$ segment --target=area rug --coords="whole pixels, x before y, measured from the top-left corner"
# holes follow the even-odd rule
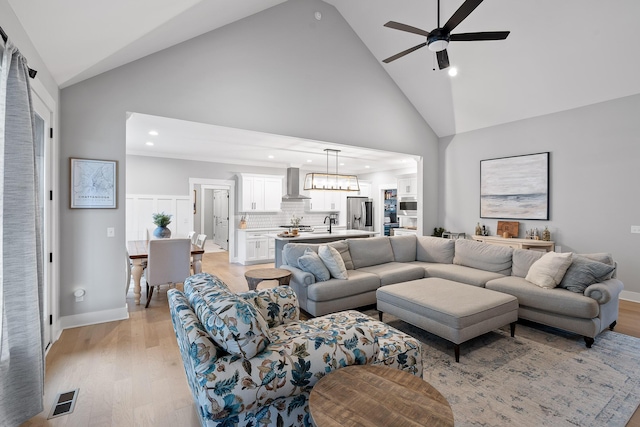
[[[452,344],[434,335],[385,314],[385,322],[423,341],[424,379],[439,390],[452,406],[456,426],[625,426],[640,403],[640,339],[607,330],[599,335],[591,349],[587,349],[581,337],[551,328],[529,323],[517,325],[515,338],[511,338],[508,326],[461,344],[460,363],[455,362]]]

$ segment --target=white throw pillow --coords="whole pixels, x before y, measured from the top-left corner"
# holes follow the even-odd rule
[[[318,249],[318,254],[329,271],[332,277],[339,279],[348,279],[346,267],[341,255],[338,250],[330,246],[326,245],[321,245]]]
[[[572,262],[572,252],[564,253],[549,252],[533,263],[528,272],[525,279],[530,282],[544,288],[555,288],[562,280],[567,270]]]

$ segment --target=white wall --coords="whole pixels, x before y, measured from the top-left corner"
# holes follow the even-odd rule
[[[554,241],[561,246],[563,252],[573,251],[578,253],[611,252],[618,263],[618,276],[625,285],[624,298],[640,300],[640,234],[630,234],[630,225],[640,225],[640,198],[632,186],[640,183],[640,144],[637,139],[640,134],[640,94],[586,107],[479,130],[441,139],[440,144],[440,217],[444,227],[452,231],[472,233],[477,222],[487,224],[495,234],[497,220],[479,219],[479,161],[485,159],[550,151],[550,221],[520,221],[520,230],[548,225]]]
[[[425,159],[426,181],[434,184],[423,193],[423,199],[433,201],[425,213],[425,224],[436,223],[436,185],[438,142],[437,137],[334,7],[319,0],[287,2],[199,37],[61,90],[62,141],[60,177],[66,179],[68,172],[67,158],[71,156],[119,160],[118,210],[63,210],[61,225],[62,246],[61,263],[61,312],[67,315],[124,307],[125,299],[119,284],[125,280],[125,273],[116,267],[123,264],[125,253],[124,221],[125,167],[125,119],[127,111],[137,112],[213,124],[384,150],[393,143],[394,151],[421,156]],[[80,285],[87,290],[83,306],[74,304],[71,290]],[[116,238],[106,239],[106,227],[116,227]],[[322,21],[315,21],[314,11],[322,12]],[[62,185],[62,197],[68,197],[68,188]]]

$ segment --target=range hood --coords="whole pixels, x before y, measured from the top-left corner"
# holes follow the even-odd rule
[[[299,190],[300,186],[300,179],[299,168],[295,168],[289,167],[287,169],[286,182],[287,194],[282,197],[282,201],[292,201],[309,199],[311,198],[300,194]]]

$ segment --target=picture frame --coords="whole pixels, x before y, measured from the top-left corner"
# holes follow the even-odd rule
[[[483,160],[480,161],[480,218],[516,219],[523,220],[549,220],[549,168],[550,152],[532,154]]]
[[[117,208],[117,184],[118,162],[114,160],[105,160],[74,158],[70,158],[70,208],[75,209],[79,208],[102,209],[113,209]]]

